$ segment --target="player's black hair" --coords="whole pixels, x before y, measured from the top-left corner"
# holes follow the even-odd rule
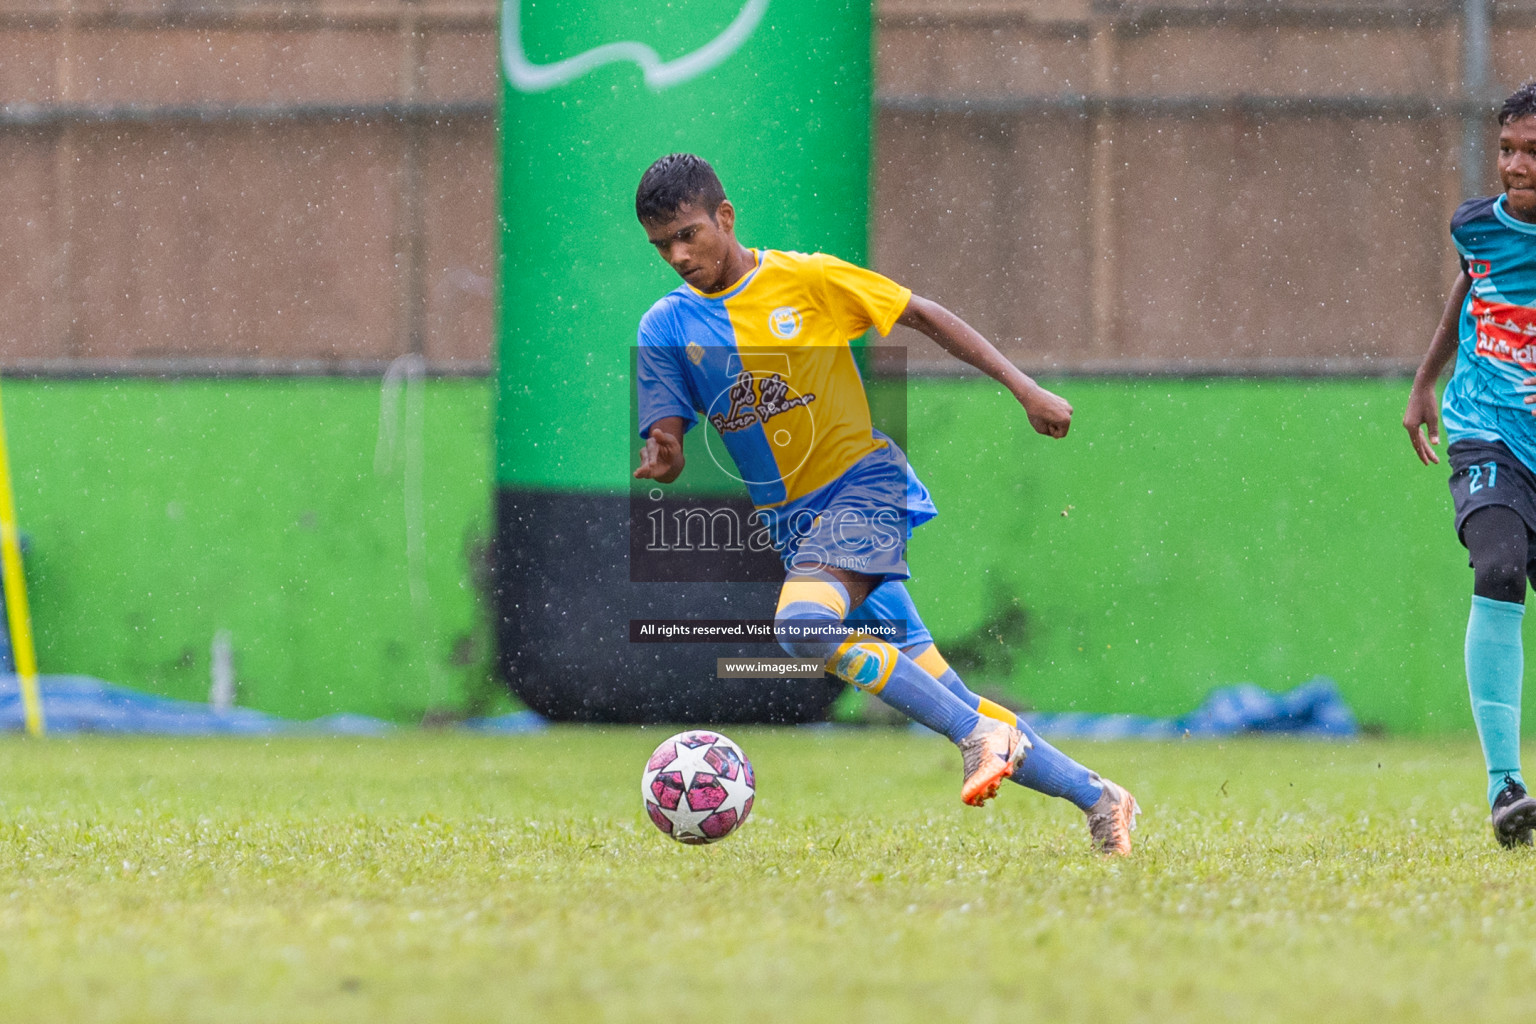
[[[1498,124],[1502,126],[1526,117],[1536,115],[1536,79],[1525,83],[1505,100],[1498,116]]]
[[[713,218],[719,205],[725,198],[723,186],[709,163],[693,154],[675,153],[656,160],[644,173],[637,189],[635,204],[637,217],[643,222],[654,222],[668,219],[686,203],[701,208]]]

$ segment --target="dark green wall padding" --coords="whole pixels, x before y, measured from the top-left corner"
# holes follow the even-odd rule
[[[1004,692],[1039,709],[1183,714],[1217,685],[1245,680],[1280,689],[1322,673],[1336,678],[1361,718],[1401,732],[1470,731],[1460,650],[1472,578],[1451,529],[1445,469],[1419,467],[1400,425],[1405,381],[1067,380],[1053,383],[1077,408],[1072,435],[1057,443],[1033,434],[1020,410],[990,382],[922,379],[909,384],[907,450],[942,511],[912,539],[913,593],[944,648],[977,688]],[[488,626],[469,564],[490,523],[490,380],[431,380],[426,383],[424,496],[429,606],[420,614],[410,599],[401,470],[374,474],[380,387],[370,380],[48,381],[7,381],[5,401],[42,671],[85,673],[172,697],[206,699],[210,639],[217,628],[232,630],[243,704],[298,718],[345,710],[416,722],[429,708],[496,711],[508,705],[489,678]]]

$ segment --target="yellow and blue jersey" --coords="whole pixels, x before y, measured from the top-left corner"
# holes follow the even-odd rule
[[[1451,232],[1463,269],[1472,281],[1459,318],[1459,346],[1455,370],[1442,398],[1442,418],[1449,440],[1502,441],[1526,466],[1536,470],[1536,421],[1524,399],[1532,390],[1521,382],[1536,374],[1536,225],[1522,221],[1509,214],[1504,196],[1466,200],[1453,215]]]
[[[706,295],[684,284],[655,303],[639,323],[638,386],[640,436],[665,417],[680,416],[689,430],[702,416],[718,431],[755,506],[780,508],[825,487],[869,455],[892,445],[873,429],[862,380],[848,343],[871,327],[887,335],[912,298],[910,290],[874,272],[826,255],[754,249],[755,268],[725,291]]]

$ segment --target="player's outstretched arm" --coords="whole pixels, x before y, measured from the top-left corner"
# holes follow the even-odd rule
[[[1424,465],[1438,464],[1439,458],[1432,446],[1439,444],[1438,404],[1434,387],[1442,371],[1455,356],[1458,340],[1457,323],[1461,309],[1471,285],[1471,278],[1463,271],[1457,277],[1428,350],[1415,374],[1402,424],[1408,432],[1415,452]]]
[[[982,335],[959,317],[936,302],[913,295],[897,322],[925,334],[951,355],[980,370],[1007,388],[1025,409],[1031,424],[1037,432],[1056,438],[1063,438],[1069,430],[1073,408],[1066,400],[1046,390],[1012,364]]]
[[[653,479],[663,483],[672,483],[681,473],[685,464],[682,442],[685,421],[680,417],[666,417],[653,424],[648,433],[646,443],[641,452],[641,464],[632,475],[638,479]]]

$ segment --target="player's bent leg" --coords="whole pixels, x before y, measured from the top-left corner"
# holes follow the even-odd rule
[[[929,727],[936,727],[919,716],[936,694],[940,694],[956,707],[964,709],[972,726],[960,736],[957,718],[954,732],[944,733],[959,746],[962,757],[962,802],[972,806],[980,806],[995,796],[1003,780],[1011,775],[1029,748],[1019,729],[977,713],[942,686],[893,645],[857,633],[842,644],[828,662],[829,670],[836,676],[878,697]]]
[[[1131,836],[1140,808],[1133,795],[1123,788],[1091,771],[1063,753],[1035,733],[1028,723],[1007,708],[971,692],[932,644],[911,653],[916,662],[983,715],[1014,724],[1022,731],[1031,749],[1010,776],[1012,781],[1042,793],[1067,799],[1084,812],[1094,847],[1107,855],[1124,856],[1132,852]]]
[[[851,623],[893,627],[898,638],[895,642],[930,675],[980,714],[1016,728],[1022,728],[1022,724],[1015,714],[1008,709],[969,690],[940,654],[908,591],[900,581],[892,580],[881,583],[847,619]]]
[[[888,581],[875,588],[849,619],[872,624],[895,624],[907,640],[904,651],[926,672],[980,715],[1020,730],[1023,740],[1019,745],[1028,755],[1015,758],[1015,766],[1008,776],[1016,783],[1048,795],[1067,799],[1085,813],[1095,846],[1110,853],[1123,854],[1130,852],[1130,833],[1139,809],[1134,798],[1047,743],[1010,709],[972,692],[937,649],[906,588],[898,581]]]
[[[1023,752],[1019,730],[982,717],[890,643],[860,632],[842,621],[848,610],[847,590],[834,579],[819,577],[790,577],[782,589],[775,621],[776,635],[783,649],[794,656],[824,658],[829,672],[886,703],[960,746],[965,770],[961,799],[976,806],[991,798]]]
[[[1004,706],[971,692],[933,644],[911,653],[915,661],[953,692],[983,715],[1013,725],[1022,732],[1030,750],[1010,776],[1013,782],[1046,795],[1066,799],[1086,813],[1090,812],[1102,797],[1105,789],[1099,776],[1039,736],[1026,721]]]
[[[902,645],[906,654],[930,675],[981,715],[1020,730],[1024,756],[1016,758],[1016,765],[1008,777],[1016,783],[1050,796],[1066,798],[1087,815],[1098,805],[1105,791],[1099,776],[1046,742],[1009,709],[970,690],[934,645],[933,640],[905,586],[899,581],[886,581],[874,589],[847,621],[871,625],[893,626],[907,640]]]
[[[1465,641],[1465,661],[1470,699],[1488,774],[1488,798],[1491,809],[1502,799],[1504,811],[1494,823],[1497,838],[1506,847],[1528,842],[1532,824],[1522,799],[1528,799],[1520,772],[1519,736],[1523,654],[1522,631],[1528,538],[1524,521],[1514,510],[1497,505],[1476,510],[1466,521],[1461,532],[1474,568],[1474,588]],[[1511,783],[1519,790],[1512,796]]]
[[[995,795],[1003,779],[1014,773],[1019,763],[1028,753],[1029,744],[1012,715],[989,715],[985,708],[978,711],[977,725],[960,743],[963,768],[962,798],[967,804],[980,805]],[[932,638],[903,583],[898,580],[886,579],[871,587],[863,601],[844,619],[847,624],[860,630],[878,634],[901,648],[905,658],[932,648]],[[978,710],[978,700],[962,685],[952,685],[929,667],[920,663],[918,667],[973,710]],[[1007,743],[1006,753],[1000,755],[997,747]]]

